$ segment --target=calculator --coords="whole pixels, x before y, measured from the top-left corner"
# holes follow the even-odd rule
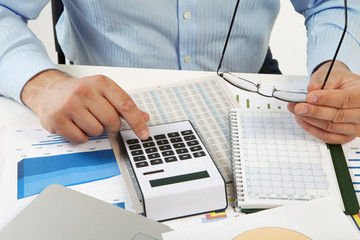
[[[148,139],[142,140],[137,137],[132,130],[123,130],[119,132],[119,145],[125,161],[133,181],[134,186],[137,191],[139,199],[144,211],[145,216],[154,220],[161,221],[212,211],[221,210],[227,208],[227,198],[225,182],[204,145],[189,120],[151,126],[149,127],[150,135]]]

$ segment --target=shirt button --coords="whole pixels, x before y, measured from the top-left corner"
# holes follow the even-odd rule
[[[188,12],[185,12],[183,16],[185,20],[186,19],[190,19],[191,17],[191,12],[187,11]]]
[[[189,63],[191,61],[191,57],[189,56],[188,56],[184,58],[184,62],[187,63]]]

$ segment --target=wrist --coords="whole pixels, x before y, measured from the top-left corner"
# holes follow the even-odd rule
[[[68,75],[58,70],[46,70],[37,74],[29,80],[23,88],[21,94],[21,99],[24,104],[29,107],[35,111],[37,104],[41,98],[43,93],[50,89],[54,88],[56,84],[60,83],[60,82],[68,80],[72,78]]]
[[[321,63],[313,70],[312,74],[316,73],[317,72],[325,71],[327,72],[330,66],[332,61],[330,60],[328,61],[326,61]],[[341,62],[336,60],[334,63],[333,68],[341,68],[345,70],[349,70],[349,69],[345,64]]]

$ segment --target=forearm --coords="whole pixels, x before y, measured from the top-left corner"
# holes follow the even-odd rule
[[[20,94],[27,81],[37,74],[47,69],[57,69],[56,65],[51,62],[43,45],[29,29],[26,24],[27,17],[36,17],[36,14],[33,13],[28,16],[21,16],[10,10],[9,7],[4,7],[0,5],[0,88],[0,95],[15,99],[20,102],[21,102]],[[30,5],[21,1],[12,1],[7,5],[11,5],[15,2],[21,2],[26,5]],[[0,1],[2,5],[4,1]],[[23,6],[24,8],[30,6]]]
[[[296,10],[304,16],[307,30],[308,42],[307,47],[308,57],[307,66],[310,75],[318,65],[332,59],[341,37],[345,22],[344,0],[318,1],[302,1],[292,0],[293,4]],[[337,57],[337,60],[342,62],[353,72],[360,75],[360,66],[357,61],[360,57],[360,1],[356,0],[348,0],[348,29]]]
[[[29,80],[26,84],[22,90],[21,95],[21,99],[24,104],[31,108],[34,112],[38,112],[39,103],[47,100],[45,99],[41,99],[43,95],[42,93],[50,90],[51,89],[58,88],[61,86],[61,82],[69,81],[71,77],[64,73],[58,70],[46,70],[39,73]]]

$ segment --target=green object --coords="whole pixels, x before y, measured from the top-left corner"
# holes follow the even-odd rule
[[[359,205],[355,191],[352,182],[342,147],[341,145],[337,145],[327,144],[330,151],[332,160],[334,167],[341,195],[344,204],[345,210],[345,214],[349,215],[353,215],[359,213]]]

